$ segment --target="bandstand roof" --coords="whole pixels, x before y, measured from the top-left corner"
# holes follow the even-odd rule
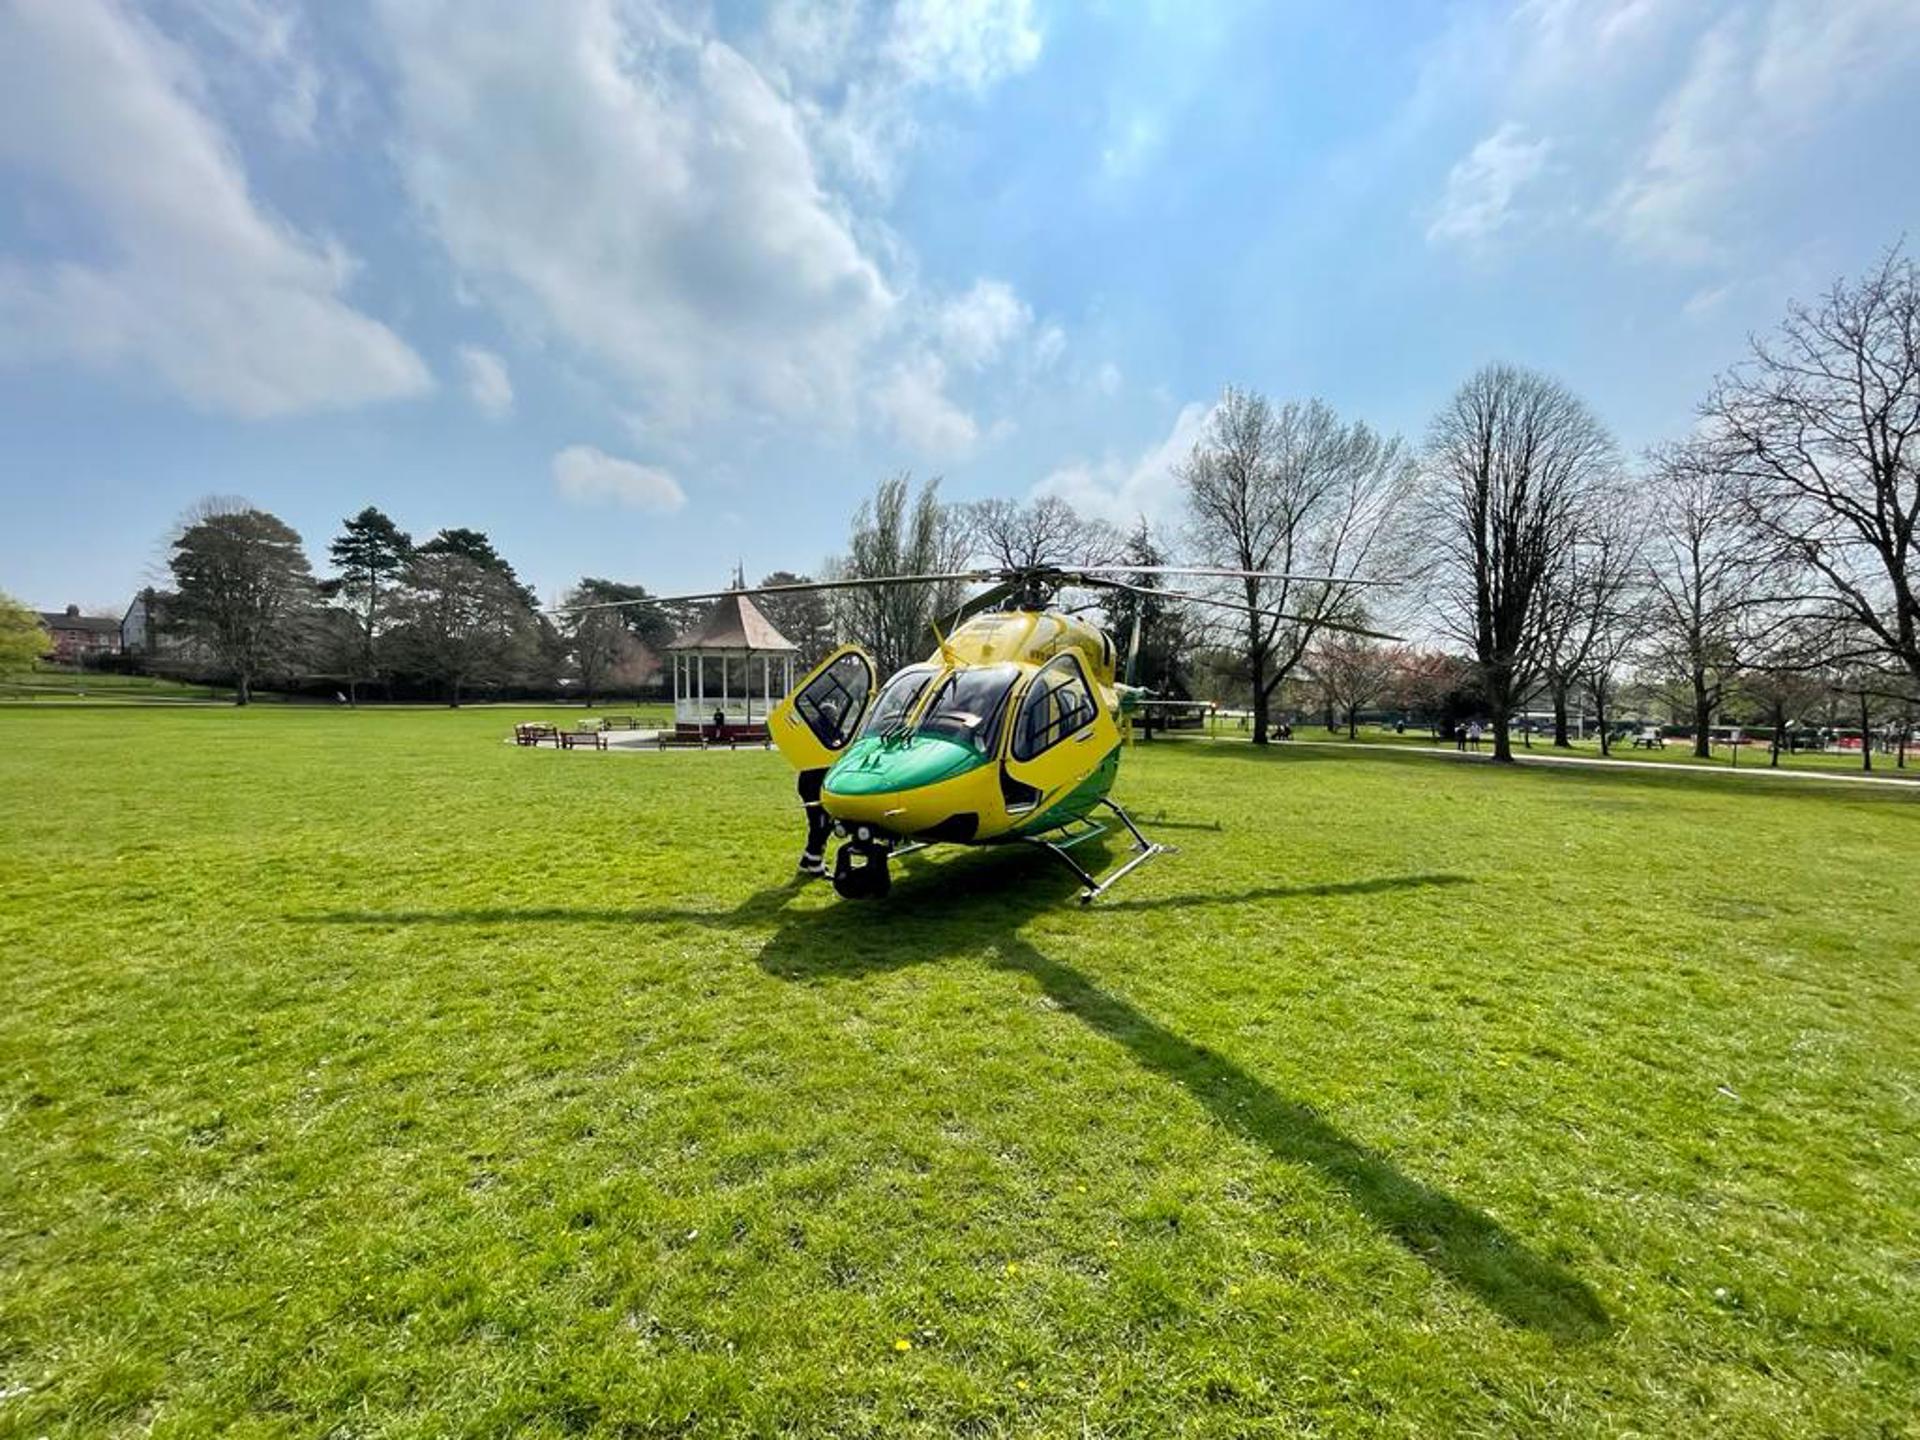
[[[798,647],[779,632],[750,598],[743,594],[728,594],[718,600],[702,621],[671,641],[667,648],[671,651],[731,652],[736,653],[796,652]]]

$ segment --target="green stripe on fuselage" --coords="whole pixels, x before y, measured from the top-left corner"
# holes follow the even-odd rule
[[[1115,745],[1088,776],[1033,818],[1016,827],[1014,833],[1020,835],[1031,835],[1060,827],[1082,818],[1109,792],[1116,778],[1120,756],[1120,747]]]
[[[938,736],[917,735],[893,741],[876,736],[862,737],[829,770],[823,785],[828,793],[850,797],[902,792],[948,780],[991,762],[970,744]]]

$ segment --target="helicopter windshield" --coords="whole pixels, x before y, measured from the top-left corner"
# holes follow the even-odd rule
[[[1019,677],[1019,668],[1011,664],[966,667],[952,672],[944,679],[928,705],[918,726],[918,733],[968,741],[983,754],[992,752],[1008,695]]]
[[[874,734],[886,734],[902,722],[937,671],[933,666],[921,665],[903,669],[892,677],[882,690],[860,732],[862,736]]]

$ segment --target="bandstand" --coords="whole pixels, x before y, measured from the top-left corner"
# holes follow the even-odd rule
[[[667,648],[673,664],[676,734],[683,738],[713,741],[765,740],[767,713],[792,689],[797,646],[780,633],[746,594],[728,594],[718,601],[700,623],[670,642]],[[716,728],[716,711],[722,720]]]

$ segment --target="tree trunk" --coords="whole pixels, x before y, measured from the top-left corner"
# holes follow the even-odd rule
[[[1594,695],[1595,717],[1601,754],[1603,758],[1610,756],[1610,737],[1606,714],[1604,693],[1596,688]]]
[[[450,708],[458,708],[460,704],[460,681],[456,678],[450,681],[450,690],[448,704]]]
[[[347,682],[348,688],[348,701],[350,708],[357,708],[357,689],[358,681],[356,677],[349,677]]]
[[[1494,748],[1493,755],[1494,760],[1504,762],[1512,762],[1510,714],[1503,710],[1496,710],[1493,715]]]
[[[1710,735],[1712,704],[1702,681],[1696,677],[1694,681],[1694,754],[1697,758],[1711,759],[1711,740]]]
[[[1357,707],[1350,707],[1347,712],[1347,727],[1349,740],[1357,739]]]
[[[235,707],[243,707],[250,704],[251,694],[250,674],[242,670],[236,677],[235,692]]]
[[[1251,742],[1258,747],[1268,744],[1268,734],[1270,699],[1265,680],[1265,656],[1255,656],[1250,665],[1253,719]]]
[[[1780,755],[1781,739],[1784,728],[1784,713],[1782,704],[1776,703],[1772,710],[1773,732],[1770,753],[1770,768],[1778,768]]]
[[[1871,754],[1872,739],[1869,727],[1870,721],[1870,701],[1868,695],[1863,691],[1859,696],[1861,728],[1861,746],[1864,772],[1871,772],[1872,768]]]
[[[1571,748],[1568,719],[1568,690],[1566,684],[1551,685],[1553,713],[1553,744],[1555,748]]]

